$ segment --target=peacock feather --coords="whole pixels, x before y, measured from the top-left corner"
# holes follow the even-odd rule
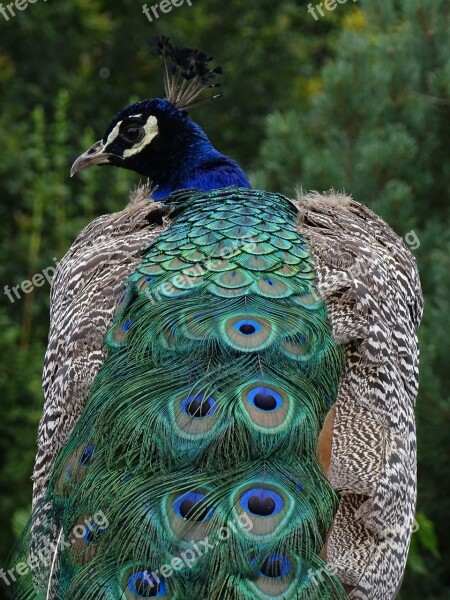
[[[109,353],[91,388],[89,400],[69,440],[57,458],[46,495],[53,505],[53,521],[69,534],[87,527],[88,532],[58,554],[59,570],[53,597],[74,599],[161,598],[198,599],[345,598],[339,579],[328,575],[318,583],[310,574],[325,567],[320,555],[337,506],[337,498],[316,459],[317,439],[325,417],[336,396],[342,369],[343,354],[332,338],[326,308],[314,289],[315,272],[306,241],[296,231],[296,209],[284,196],[246,189],[228,188],[211,192],[178,192],[166,200],[172,212],[172,224],[144,249],[141,262],[128,280],[118,303],[112,327],[104,339]],[[105,515],[105,522],[95,526],[96,514]]]

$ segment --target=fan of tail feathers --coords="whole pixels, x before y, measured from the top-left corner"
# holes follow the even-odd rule
[[[306,240],[296,232],[296,208],[283,196],[248,190],[220,190],[207,194],[183,191],[170,197],[174,217],[170,226],[153,242],[147,246],[118,303],[112,327],[106,336],[108,355],[91,388],[88,401],[68,441],[57,457],[44,501],[51,507],[50,531],[39,530],[41,540],[62,529],[66,544],[57,549],[54,576],[50,577],[51,561],[46,569],[53,598],[218,598],[345,598],[339,579],[324,570],[325,564],[320,555],[339,500],[324,475],[315,455],[320,426],[337,394],[343,362],[343,350],[333,341],[325,305],[317,296],[313,281],[315,274]],[[327,574],[317,587],[307,573],[319,570]],[[25,598],[30,582],[23,581]]]
[[[145,247],[121,294],[105,341],[107,353],[76,426],[55,461],[46,491],[35,510],[45,507],[47,518],[39,521],[35,533],[39,539],[60,540],[60,545],[50,544],[45,559],[35,558],[34,575],[19,579],[18,599],[137,600],[141,598],[235,600],[371,598],[385,600],[394,597],[409,543],[415,498],[412,402],[417,391],[415,330],[421,315],[420,290],[413,260],[396,235],[371,213],[347,198],[314,196],[295,205],[283,196],[250,190],[225,189],[211,192],[179,192],[169,199],[172,223]],[[315,454],[320,433],[320,462]]]

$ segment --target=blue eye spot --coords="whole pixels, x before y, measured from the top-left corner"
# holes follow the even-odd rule
[[[142,598],[154,598],[166,595],[166,585],[164,579],[160,577],[156,578],[148,571],[137,571],[130,576],[128,580],[128,589],[132,594]]]
[[[215,509],[207,504],[207,497],[203,493],[193,491],[183,494],[176,499],[173,505],[175,513],[181,518],[185,520],[195,521],[198,522],[210,520],[214,513]]]
[[[127,294],[127,290],[125,290],[120,297],[117,303],[119,305],[123,302]]]
[[[241,320],[234,323],[233,327],[240,333],[248,336],[253,335],[261,331],[262,327],[260,323],[255,320],[249,319],[244,319],[246,320]]]
[[[267,284],[271,286],[273,286],[273,281],[269,279],[268,279],[264,282]]]
[[[241,505],[245,511],[261,517],[271,517],[281,512],[284,507],[284,503],[283,499],[279,494],[272,490],[258,487],[256,487],[246,491],[241,497],[240,500]]]
[[[79,464],[82,468],[86,468],[90,467],[94,458],[95,451],[95,447],[92,445],[87,445],[84,449],[79,459]]]
[[[131,319],[129,319],[122,324],[122,328],[124,331],[128,331],[130,328],[133,322]]]
[[[256,387],[250,390],[247,394],[247,399],[252,405],[261,410],[270,412],[278,409],[282,406],[283,402],[281,395],[271,388],[260,387]]]
[[[207,397],[200,395],[191,395],[181,400],[181,407],[184,413],[193,418],[202,418],[214,415],[217,405],[217,403],[215,399],[211,397]]]
[[[106,527],[102,527],[94,521],[90,521],[86,526],[83,536],[83,538],[88,545],[92,544],[99,537],[105,533]]]
[[[294,343],[296,343],[305,346],[308,342],[308,337],[304,334],[299,333],[292,338]]]
[[[260,569],[259,574],[265,577],[276,579],[287,576],[291,569],[291,565],[288,559],[282,555],[277,553],[274,553],[265,560]]]
[[[154,281],[155,281],[155,276],[149,276],[147,277],[146,277],[145,281],[150,283]]]

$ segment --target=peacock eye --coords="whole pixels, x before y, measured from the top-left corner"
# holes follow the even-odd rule
[[[127,141],[131,143],[136,143],[142,140],[145,134],[144,128],[142,126],[134,125],[130,125],[121,132],[121,136]]]

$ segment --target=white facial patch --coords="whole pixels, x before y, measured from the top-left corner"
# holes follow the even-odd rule
[[[141,141],[136,145],[131,148],[124,151],[123,157],[127,158],[134,155],[138,153],[146,146],[151,143],[154,138],[158,135],[159,131],[157,117],[150,115],[144,127],[145,135]]]
[[[119,121],[110,133],[107,139],[104,147],[106,147],[111,143],[118,137],[119,133],[120,126],[122,122],[123,121]]]
[[[156,136],[159,132],[157,119],[154,115],[150,115],[145,125],[144,124],[145,135],[141,141],[135,146],[124,151],[123,158],[129,157],[141,151],[143,147],[149,144]],[[119,121],[110,133],[105,143],[104,148],[114,141],[119,135],[120,131],[120,127],[123,121]],[[142,113],[138,115],[132,115],[131,118],[137,118],[142,117]]]

